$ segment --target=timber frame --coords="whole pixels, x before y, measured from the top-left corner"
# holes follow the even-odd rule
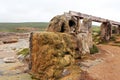
[[[73,11],[69,11],[69,13],[64,13],[67,14],[68,14],[77,18],[79,22],[80,19],[89,18],[93,21],[96,22],[102,23],[100,27],[101,27],[101,40],[104,41],[109,41],[111,37],[112,33],[112,26],[115,25],[117,26],[116,33],[119,34],[120,34],[120,22],[115,21],[107,19],[106,19],[99,17],[94,16],[82,13]]]

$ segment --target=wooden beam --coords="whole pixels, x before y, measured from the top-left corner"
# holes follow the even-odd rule
[[[87,18],[91,18],[92,21],[98,22],[102,23],[107,22],[109,21],[111,24],[116,25],[120,25],[120,22],[115,21],[106,19],[103,18],[90,15],[81,13],[80,12],[70,11],[69,10],[69,14],[74,16],[78,16],[80,19]]]

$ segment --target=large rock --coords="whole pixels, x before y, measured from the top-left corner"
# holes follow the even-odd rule
[[[32,33],[30,39],[30,53],[31,51],[30,57],[31,59],[29,67],[32,75],[34,75],[32,76],[41,80],[80,80],[81,76],[81,72],[82,72],[79,66],[76,65],[76,60],[86,56],[86,55],[90,53],[89,47],[90,48],[91,48],[93,44],[92,43],[92,28],[91,30],[92,23],[90,19],[83,19],[83,23],[81,25],[80,23],[80,19],[77,17],[76,16],[74,17],[68,14],[62,14],[64,15],[59,15],[52,18],[47,29],[48,32],[38,33]]]
[[[31,51],[30,56],[31,58],[30,71],[33,76],[33,77],[37,78],[41,80],[65,80],[69,79],[76,80],[81,77],[80,75],[81,71],[80,67],[75,64],[75,59],[81,58],[79,52],[77,48],[76,40],[73,38],[75,37],[68,34],[62,33],[45,32],[41,33],[33,33],[31,34],[30,47],[31,48],[30,51]],[[70,77],[67,77],[68,76]]]
[[[72,15],[68,15],[62,14],[64,15],[60,15],[53,17],[55,18],[52,18],[48,26],[47,31],[54,32],[68,33],[76,33],[79,27],[79,23],[78,25],[79,22],[76,17],[70,16]]]
[[[80,19],[78,17],[74,17],[68,14],[62,14],[64,15],[60,15],[53,17],[55,18],[52,18],[49,24],[47,31],[54,32],[58,32],[63,33],[72,34],[77,38],[74,40],[77,40],[77,45],[79,53],[79,54],[84,55],[89,54],[90,52],[90,50],[88,49],[92,48],[93,44],[92,39],[92,20],[89,18],[84,18],[82,22],[83,23],[80,23]]]

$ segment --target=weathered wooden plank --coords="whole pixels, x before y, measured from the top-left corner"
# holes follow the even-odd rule
[[[115,21],[111,20],[108,20],[114,25],[120,25],[120,22]]]
[[[116,25],[120,25],[120,22],[115,21],[106,19],[103,18],[90,15],[81,13],[80,12],[70,11],[69,10],[69,14],[74,16],[78,16],[80,19],[87,18],[91,18],[92,21],[99,22],[103,22],[101,23],[106,22],[108,22],[108,20],[111,24]]]
[[[101,17],[96,17],[91,15],[85,14],[78,12],[73,11],[69,11],[69,15],[70,14],[74,16],[79,16],[81,19],[86,18],[91,18],[92,21],[99,22],[106,22],[106,19],[100,18]]]

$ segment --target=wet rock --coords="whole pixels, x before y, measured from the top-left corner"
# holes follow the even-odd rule
[[[15,57],[7,57],[2,60],[6,63],[15,63],[16,61]]]

